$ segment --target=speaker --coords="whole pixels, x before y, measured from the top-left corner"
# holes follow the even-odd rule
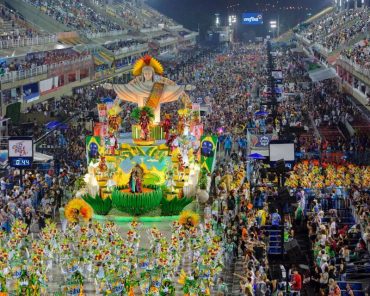
[[[282,281],[283,277],[282,275],[282,271],[280,265],[275,265],[275,264],[270,266],[270,277],[273,281],[274,280]]]
[[[285,163],[284,159],[279,159],[281,160],[276,161],[275,166],[275,171],[279,173],[284,173],[286,169],[285,167]]]
[[[255,257],[257,260],[261,260],[263,258],[264,254],[264,249],[263,247],[259,247],[257,246],[252,249],[254,249]]]
[[[299,245],[296,239],[292,239],[291,241],[287,242],[284,243],[284,249],[286,252],[289,259],[289,261],[295,261],[300,255],[301,257],[301,250]]]
[[[275,180],[275,175],[270,173],[269,175],[268,173],[268,179],[271,183],[272,182]]]
[[[289,201],[291,198],[289,190],[288,191],[287,187],[283,187],[279,189],[278,194],[279,198],[282,200]]]

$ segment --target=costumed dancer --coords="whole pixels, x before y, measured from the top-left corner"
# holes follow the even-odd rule
[[[109,134],[108,141],[108,145],[107,145],[109,150],[109,154],[111,155],[115,155],[115,150],[118,149],[118,142],[116,136],[115,136],[113,131],[110,131]]]
[[[166,141],[168,141],[170,137],[170,132],[172,127],[171,116],[170,114],[165,114],[165,119],[161,124],[164,134],[165,132],[165,137]]]
[[[140,118],[141,136],[141,137],[143,140],[147,140],[149,139],[149,135],[150,131],[149,130],[150,118],[145,110],[144,109],[141,113]]]

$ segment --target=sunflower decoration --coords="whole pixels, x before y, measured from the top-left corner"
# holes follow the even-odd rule
[[[6,233],[6,232],[1,229],[0,230],[0,237],[1,241],[3,238],[4,240],[7,234]]]
[[[12,226],[12,230],[13,236],[16,240],[20,240],[27,235],[28,231],[27,226],[27,224],[20,220],[16,219],[13,224]]]
[[[3,263],[7,263],[7,262],[9,258],[9,254],[8,250],[4,248],[0,248],[0,262]]]
[[[93,214],[93,210],[90,205],[80,198],[74,198],[68,202],[65,208],[65,216],[68,221],[69,222],[74,223],[78,223],[81,219],[85,221],[87,221],[91,219]]]
[[[182,269],[180,273],[179,280],[178,278],[178,283],[181,285],[185,285],[186,279],[187,279],[187,275],[185,271]]]
[[[200,216],[196,213],[192,211],[189,211],[185,210],[187,211],[183,211],[180,213],[179,222],[180,224],[187,229],[189,229],[198,225],[200,220]]]
[[[155,73],[159,75],[162,75],[164,70],[163,67],[159,61],[149,55],[145,55],[145,56],[136,61],[133,67],[133,68],[132,72],[134,76],[138,76],[142,74],[142,69],[147,66],[153,68]]]

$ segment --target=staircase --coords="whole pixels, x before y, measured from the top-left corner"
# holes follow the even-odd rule
[[[328,127],[330,126],[320,126],[318,129],[320,134],[322,137],[324,139],[330,143],[334,143],[335,142],[340,138],[344,139],[344,136],[336,126]]]
[[[227,295],[234,296],[241,296],[244,294],[241,292],[240,285],[240,279],[232,274],[236,273],[242,276],[246,275],[243,269],[243,262],[241,257],[239,256],[236,260],[235,264],[234,265],[232,269],[225,268],[223,272],[224,279],[226,283],[230,283],[228,286],[228,291]]]

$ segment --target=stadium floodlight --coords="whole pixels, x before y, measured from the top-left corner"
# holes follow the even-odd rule
[[[237,22],[237,16],[235,15],[229,15],[228,19],[229,21],[229,26],[231,26]]]
[[[216,13],[215,16],[216,16],[216,20],[215,21],[216,27],[219,27],[220,23],[220,18],[218,13]]]

